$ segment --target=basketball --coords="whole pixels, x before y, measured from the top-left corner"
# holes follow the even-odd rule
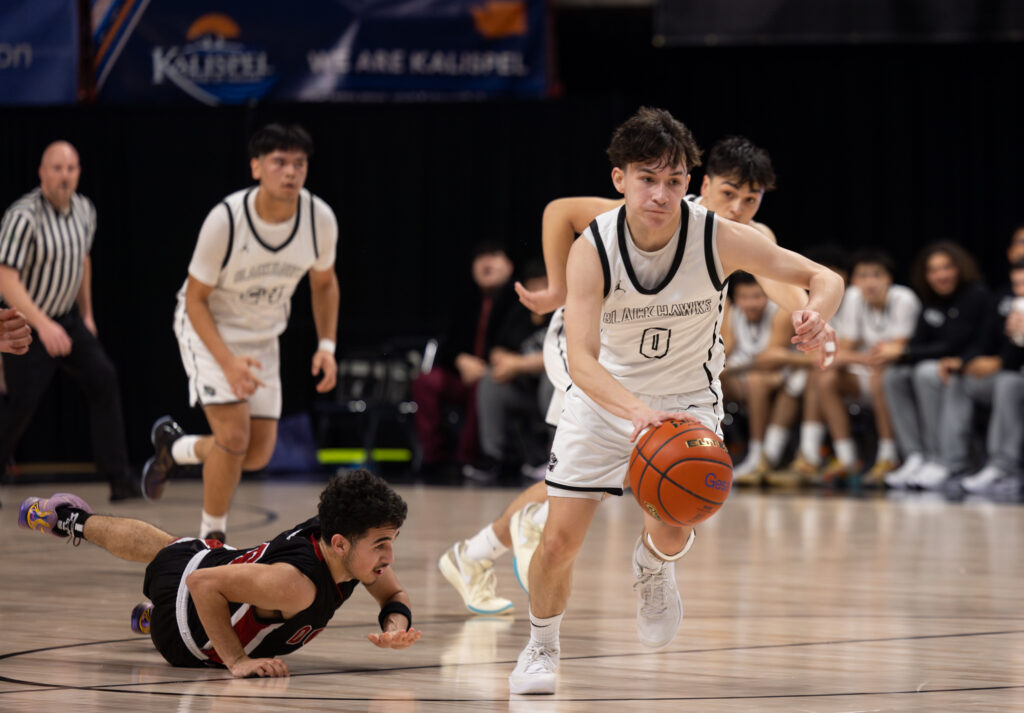
[[[731,458],[722,440],[711,430],[698,423],[690,421],[666,421],[659,426],[648,430],[639,437],[631,457],[628,470],[630,484],[636,500],[647,513],[669,525],[678,526],[693,526],[709,518],[723,505],[731,489],[733,472]]]

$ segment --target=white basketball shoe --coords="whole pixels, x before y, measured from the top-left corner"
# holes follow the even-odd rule
[[[646,566],[639,561],[639,556],[644,545],[639,538],[633,554],[633,571],[637,581],[632,585],[638,594],[637,613],[637,631],[639,640],[645,645],[652,648],[659,648],[671,642],[680,627],[683,615],[683,605],[675,582],[674,562],[662,562],[654,568]]]
[[[554,694],[556,690],[558,669],[560,653],[557,645],[553,646],[540,644],[531,640],[521,653],[514,671],[509,675],[509,689],[511,694]]]

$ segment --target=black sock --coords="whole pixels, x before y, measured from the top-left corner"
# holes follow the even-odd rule
[[[72,536],[77,544],[83,537],[85,522],[92,514],[80,508],[65,506],[59,506],[56,508],[57,520],[53,528],[53,531],[63,536]]]

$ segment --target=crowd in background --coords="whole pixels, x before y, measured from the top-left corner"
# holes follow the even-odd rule
[[[838,271],[849,283],[844,301],[833,322],[841,341],[831,366],[819,370],[816,357],[791,349],[792,326],[788,314],[771,302],[753,276],[742,273],[731,277],[721,333],[727,364],[721,378],[726,401],[725,427],[735,463],[735,484],[742,486],[840,486],[937,489],[954,486],[967,492],[1016,493],[1020,484],[1024,399],[1024,225],[1011,235],[1005,274],[986,284],[971,253],[952,241],[940,241],[921,249],[910,269],[910,287],[894,283],[896,265],[884,250],[866,249],[849,254],[835,245],[808,250],[808,256]],[[446,468],[487,483],[517,477],[520,471],[542,479],[547,436],[543,416],[550,388],[539,353],[545,319],[521,306],[512,290],[513,264],[499,246],[482,246],[473,259],[476,298],[464,302],[442,341],[436,364],[413,385],[413,397],[420,407],[416,426],[423,450],[423,472],[429,478]],[[452,436],[443,416],[445,406],[462,410],[457,450],[447,448]],[[535,265],[523,278],[541,280],[544,273]]]

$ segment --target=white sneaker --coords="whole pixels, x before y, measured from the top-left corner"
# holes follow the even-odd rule
[[[543,530],[542,526],[536,524],[533,519],[534,515],[543,505],[539,503],[530,503],[512,515],[510,522],[510,532],[512,541],[513,557],[513,568],[518,583],[525,592],[529,594],[529,567],[534,553],[539,545]]]
[[[927,462],[913,474],[913,476],[908,483],[926,490],[933,490],[937,489],[951,477],[951,470],[945,466],[935,462]]]
[[[439,560],[440,571],[461,596],[467,608],[474,614],[489,615],[501,614],[511,612],[514,607],[512,600],[496,596],[496,577],[491,560],[470,560],[463,555],[465,544],[460,541],[448,549]]]
[[[976,473],[963,479],[960,484],[965,491],[973,493],[977,493],[985,491],[993,484],[1004,477],[1006,473],[996,466],[988,465]]]
[[[509,689],[511,694],[554,694],[556,690],[557,674],[560,653],[558,647],[546,646],[531,641],[521,653],[514,671],[509,675]]]
[[[638,592],[637,615],[637,631],[639,640],[645,645],[652,648],[659,648],[671,642],[678,630],[683,616],[683,607],[674,577],[674,562],[664,562],[655,570],[638,563],[638,549],[645,546],[639,539],[633,555],[633,571],[637,580],[632,587]]]
[[[913,453],[903,462],[901,466],[891,471],[884,477],[884,481],[887,486],[893,488],[901,488],[906,487],[910,484],[911,478],[915,475],[917,470],[923,466],[925,462],[921,454]]]

